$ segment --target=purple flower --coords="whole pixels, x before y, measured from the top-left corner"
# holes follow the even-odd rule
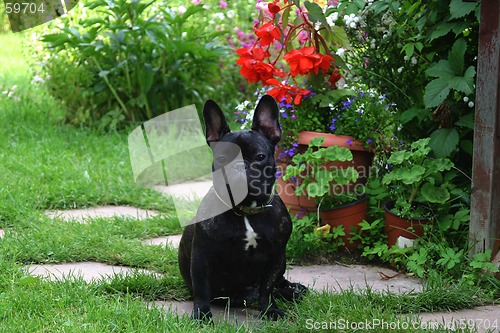
[[[360,119],[355,119],[356,124],[359,120]]]
[[[363,92],[361,92],[359,96],[362,97],[364,97],[365,93]]]
[[[291,119],[296,119],[296,117],[297,116],[293,115],[292,114]]]
[[[291,179],[293,183],[297,184],[297,180],[296,176],[292,176]]]
[[[293,144],[292,142],[292,147],[297,148],[299,146],[298,142],[294,142]]]
[[[284,112],[280,115],[282,115],[282,118],[286,118],[289,116],[285,113],[287,112]]]
[[[276,177],[278,180],[281,176],[282,172],[281,171],[277,171],[276,173]]]
[[[373,141],[371,139],[367,139],[367,143],[371,143]]]
[[[220,3],[220,8],[224,8],[228,6],[227,2],[221,0]]]
[[[345,142],[350,145],[351,143],[352,145],[352,139],[351,141],[350,139]]]

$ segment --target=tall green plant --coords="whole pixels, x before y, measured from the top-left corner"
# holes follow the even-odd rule
[[[215,41],[214,37],[223,33],[208,29],[197,21],[207,11],[201,6],[191,6],[182,11],[151,1],[131,0],[93,0],[85,3],[82,8],[66,18],[58,32],[43,35],[42,39],[49,54],[43,68],[47,84],[55,96],[63,100],[70,111],[68,119],[73,122],[88,122],[99,120],[101,126],[118,126],[126,122],[134,122],[152,118],[167,111],[195,103],[202,103],[214,89],[220,73],[219,63],[226,53],[225,48]],[[60,79],[68,78],[72,85],[79,87],[79,99],[67,95],[66,90],[68,82]],[[82,81],[70,78],[83,77]],[[49,64],[53,58],[55,63]]]

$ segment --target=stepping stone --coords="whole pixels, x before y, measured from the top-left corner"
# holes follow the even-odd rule
[[[441,326],[456,331],[462,331],[463,328],[469,328],[473,331],[477,330],[478,333],[489,332],[500,332],[500,305],[491,305],[469,309],[465,309],[451,312],[431,313],[418,314],[422,321],[421,327],[428,328],[429,330],[437,328],[436,324],[441,324]]]
[[[240,325],[244,322],[249,323],[260,321],[259,315],[260,313],[258,310],[249,308],[232,308],[229,306],[223,306],[211,304],[211,311],[215,322],[230,321]],[[193,309],[193,301],[155,301],[154,303],[149,304],[150,309],[155,307],[164,311],[177,314],[179,316],[191,316]]]
[[[178,197],[183,198],[187,200],[193,200],[202,198],[206,195],[208,191],[212,186],[212,181],[210,180],[208,181],[198,182],[194,182],[178,184],[167,186],[161,185],[155,186],[154,189],[160,192],[165,195]]]
[[[82,277],[85,281],[90,282],[104,279],[108,279],[114,275],[120,274],[124,275],[136,272],[155,274],[158,274],[146,270],[120,266],[113,266],[95,262],[79,262],[77,263],[51,264],[45,265],[32,265],[26,266],[30,275],[47,278],[52,281],[58,281],[68,277]]]
[[[146,210],[127,206],[102,206],[85,209],[64,210],[50,211],[46,211],[45,214],[52,219],[59,219],[67,221],[70,220],[76,220],[84,223],[86,219],[97,218],[127,217],[142,220],[158,215],[158,212],[150,210]]]
[[[167,246],[175,249],[179,247],[179,245],[182,235],[169,235],[171,236],[158,237],[146,239],[145,238],[142,242],[147,244],[150,245],[154,245]]]
[[[415,278],[410,278],[404,275],[400,275],[395,271],[389,269],[372,266],[351,265],[347,266],[341,265],[313,265],[309,266],[296,266],[286,271],[285,275],[288,280],[292,282],[299,282],[314,290],[327,290],[330,292],[339,292],[350,289],[351,287],[365,289],[369,286],[372,290],[379,291],[388,291],[395,294],[401,294],[405,292],[419,292],[422,288],[421,282]],[[389,279],[383,279],[388,277],[394,277]]]

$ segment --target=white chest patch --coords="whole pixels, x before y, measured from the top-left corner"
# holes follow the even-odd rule
[[[257,246],[257,240],[258,236],[250,224],[246,216],[244,216],[244,221],[246,229],[245,239],[244,239],[246,243],[245,246],[245,250],[249,250],[250,246],[256,248]]]

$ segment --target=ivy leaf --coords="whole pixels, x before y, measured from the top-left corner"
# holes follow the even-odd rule
[[[475,10],[479,7],[479,3],[477,2],[465,2],[461,0],[451,0],[449,7],[450,9],[451,19],[453,19],[460,18],[469,14]]]
[[[436,187],[430,183],[428,182],[422,186],[421,191],[422,196],[428,201],[432,203],[437,203],[441,204],[446,202],[446,201],[450,199],[450,194],[448,190],[446,188],[442,187]]]
[[[450,90],[450,85],[449,87],[448,79],[444,78],[435,79],[428,83],[425,89],[424,99],[424,103],[426,108],[433,108],[438,106],[446,99],[449,94]]]
[[[437,158],[450,156],[452,152],[456,150],[459,142],[459,134],[455,128],[444,128],[434,131],[430,136],[431,141],[429,145],[435,154]]]

